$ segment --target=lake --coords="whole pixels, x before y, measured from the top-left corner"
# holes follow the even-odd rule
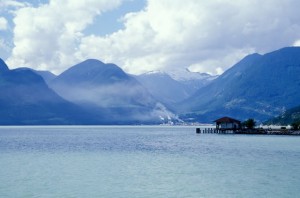
[[[142,126],[41,126],[39,127],[0,127],[0,197],[94,197],[137,198],[196,197],[231,197],[300,197],[300,136],[248,135],[196,134],[195,127]]]

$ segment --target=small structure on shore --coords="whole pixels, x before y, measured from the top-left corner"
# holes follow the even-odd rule
[[[233,134],[262,135],[295,135],[300,136],[300,130],[287,129],[286,127],[277,128],[273,129],[269,127],[268,128],[258,127],[254,127],[250,127],[244,124],[248,121],[252,121],[253,124],[254,122],[254,126],[255,126],[255,122],[254,119],[249,119],[246,121],[242,123],[238,120],[233,118],[227,117],[223,117],[214,121],[216,123],[216,127],[206,128],[196,128],[196,132],[197,134],[206,133],[229,134]]]
[[[218,130],[220,132],[225,132],[232,131],[234,132],[241,129],[241,121],[237,120],[233,118],[227,117],[223,117],[214,121],[216,124],[216,130]]]

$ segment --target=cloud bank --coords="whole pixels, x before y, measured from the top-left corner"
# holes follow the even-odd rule
[[[0,31],[3,30],[7,30],[8,24],[7,20],[3,17],[0,17]]]
[[[24,2],[23,2],[12,0],[1,0],[0,3],[0,8],[15,7],[21,7],[28,6],[31,4]]]
[[[30,7],[22,8],[17,11],[14,20],[15,25],[14,32],[14,42],[15,46],[9,59],[9,64],[14,67],[25,65],[40,69],[47,69],[56,72],[60,72],[73,64],[88,58],[96,58],[106,62],[116,63],[129,73],[140,73],[152,70],[171,70],[181,68],[188,68],[193,71],[206,72],[213,74],[220,74],[246,55],[254,52],[263,53],[287,46],[299,44],[300,34],[300,15],[298,9],[300,5],[300,0],[267,0],[263,1],[255,0],[248,1],[242,0],[233,1],[229,0],[200,1],[196,0],[183,1],[179,0],[148,0],[146,7],[139,12],[126,14],[122,19],[125,28],[106,36],[84,35],[83,31],[89,25],[93,25],[93,18],[104,12],[118,7],[122,2],[118,0],[61,1],[57,0],[51,0],[50,3],[36,8]]]
[[[108,10],[115,8],[120,4],[120,0],[88,0],[82,1],[66,0],[62,1],[58,0],[51,0],[49,4],[44,4],[36,8],[28,6],[20,9],[16,11],[14,20],[15,26],[13,33],[14,33],[14,44],[15,46],[12,51],[12,56],[8,59],[8,63],[12,66],[15,67],[27,65],[39,69],[45,69],[57,72],[64,70],[64,69],[79,60],[74,55],[78,49],[77,48],[83,36],[82,32],[87,26],[92,24],[94,17]]]

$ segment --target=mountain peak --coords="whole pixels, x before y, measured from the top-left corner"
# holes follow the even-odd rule
[[[191,71],[187,68],[183,69],[179,69],[166,72],[175,80],[180,81],[198,80],[201,80],[208,79],[212,76],[206,73],[193,72]]]
[[[206,87],[199,90],[195,94],[185,101],[183,109],[187,112],[198,112],[193,116],[198,119],[202,119],[206,121],[213,119],[220,114],[236,117],[237,115],[241,119],[246,119],[252,117],[258,120],[264,120],[281,113],[283,109],[290,108],[299,104],[300,93],[298,92],[300,81],[299,77],[300,73],[300,48],[292,47],[288,47],[262,55],[256,54],[249,55],[230,68],[214,81]]]
[[[300,47],[298,46],[289,46],[291,47],[286,47],[279,49],[273,52],[279,51],[282,52],[286,51],[290,52],[291,51],[295,51],[300,50]]]
[[[276,50],[277,51],[270,52],[264,55],[274,56],[278,56],[279,55],[281,57],[285,56],[294,57],[299,55],[300,51],[300,47],[296,47],[297,46],[293,47],[287,47]]]
[[[9,69],[5,62],[0,58],[0,72],[3,71],[8,71]]]
[[[116,69],[121,70],[117,65],[110,63],[105,63],[99,60],[95,59],[88,59],[84,61],[80,63],[79,63],[72,67],[67,70],[83,70],[80,72],[85,72],[83,71],[90,72],[92,70],[96,70],[98,71],[99,69],[104,70]]]
[[[121,68],[114,64],[110,63],[106,64],[98,60],[94,59],[88,59],[70,68],[58,76],[54,79],[53,78],[53,83],[56,84],[66,83],[68,84],[70,83],[74,85],[86,84],[86,83],[95,85],[96,86],[108,84],[112,83],[116,83],[130,80],[131,79]]]
[[[88,59],[84,61],[80,64],[105,64],[101,61],[96,59]]]
[[[147,76],[152,75],[168,75],[162,71],[158,70],[151,70],[153,71],[149,71],[145,73],[139,75],[142,76],[146,76],[149,75]]]

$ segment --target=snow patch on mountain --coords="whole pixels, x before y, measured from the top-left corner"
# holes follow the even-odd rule
[[[205,73],[193,72],[186,68],[187,69],[181,69],[165,71],[156,70],[147,72],[141,75],[166,75],[179,82],[200,80],[207,81],[211,81],[217,78],[219,76],[212,76],[209,74]]]
[[[206,73],[193,72],[186,68],[187,69],[179,69],[165,72],[167,73],[175,80],[179,81],[183,81],[200,80],[208,80],[210,81],[216,78],[218,76],[212,76]]]

